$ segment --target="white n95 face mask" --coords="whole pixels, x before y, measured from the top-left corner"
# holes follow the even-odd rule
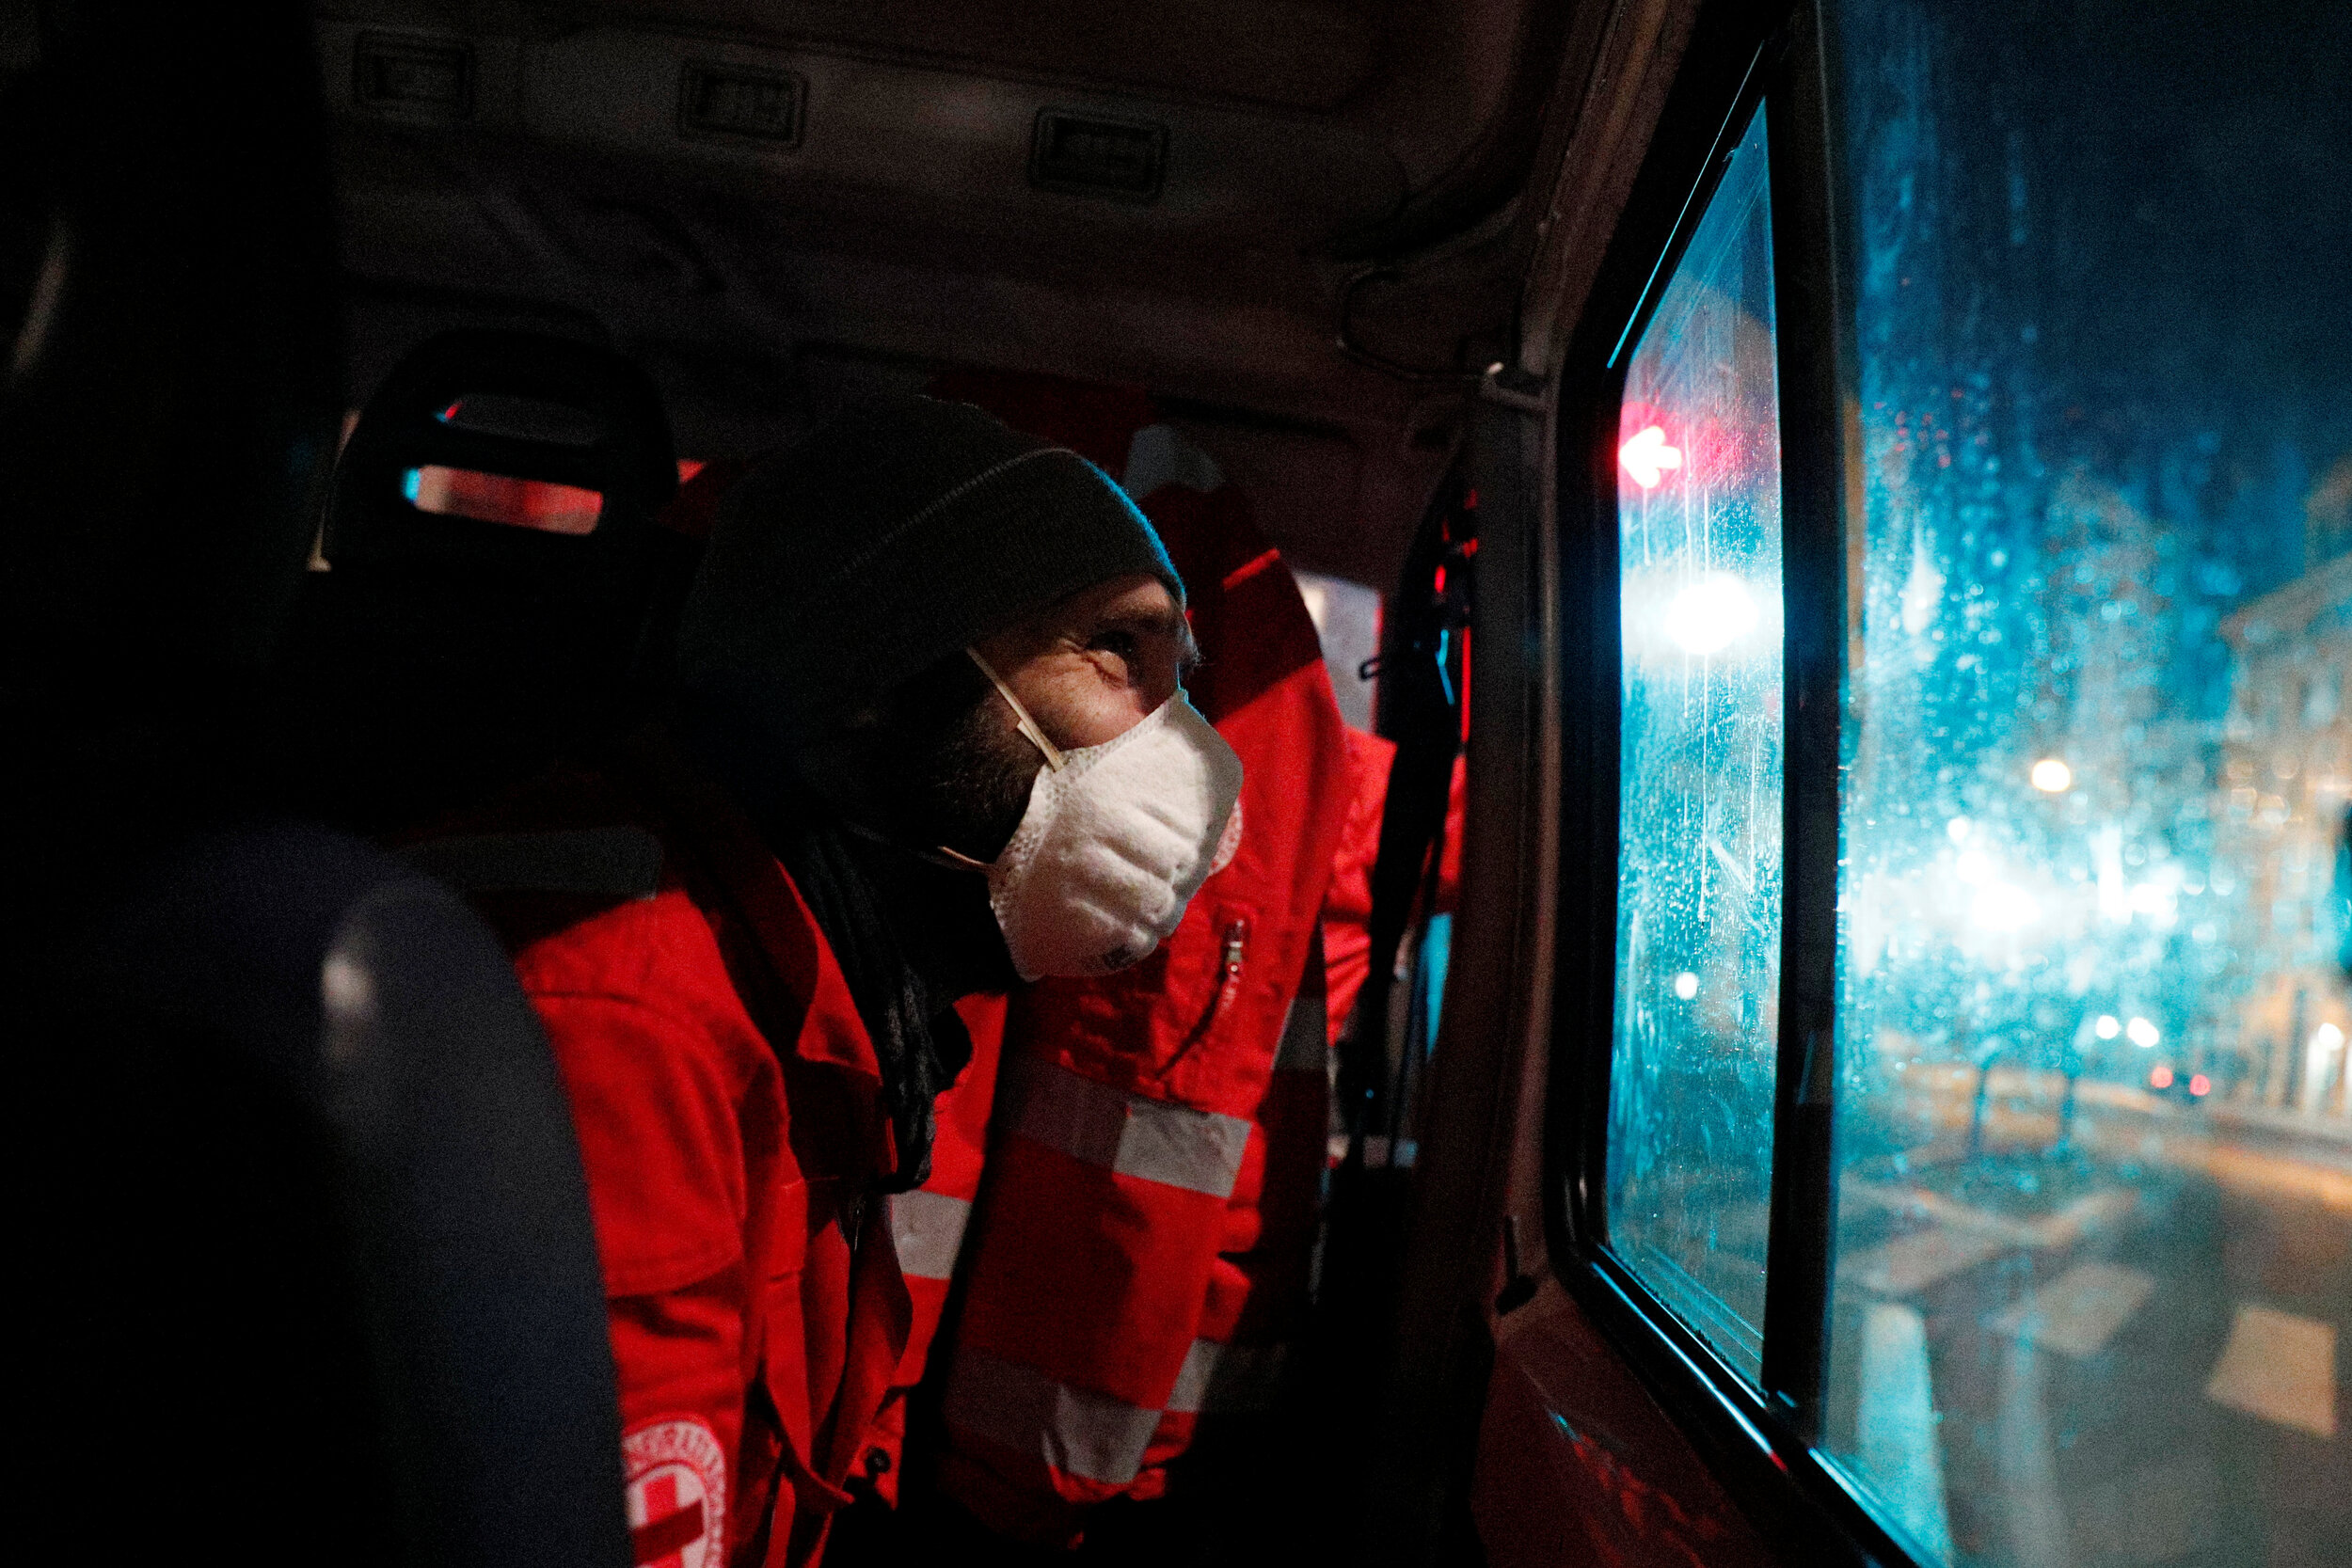
[[[1242,762],[1181,691],[1123,734],[1100,745],[1066,751],[1055,747],[1001,678],[975,650],[970,655],[1012,706],[1022,732],[1045,756],[1020,825],[997,860],[987,867],[992,905],[1016,971],[1023,979],[1105,974],[1141,960],[1175,930],[1191,898],[1207,878],[1229,863],[1240,844]]]

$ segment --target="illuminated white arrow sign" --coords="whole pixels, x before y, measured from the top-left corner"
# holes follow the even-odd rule
[[[1651,425],[1641,430],[1620,447],[1620,461],[1636,483],[1645,490],[1657,488],[1665,470],[1678,469],[1682,466],[1683,454],[1679,449],[1668,444],[1662,427]]]

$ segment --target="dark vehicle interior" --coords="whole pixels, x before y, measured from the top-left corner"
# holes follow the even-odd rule
[[[1275,1414],[1188,1455],[1163,1500],[1110,1505],[1079,1559],[1105,1562],[2126,1564],[2352,1561],[2343,1336],[2352,1332],[2352,298],[2342,267],[2352,222],[2352,24],[2333,7],[1997,8],[1967,22],[1898,0],[1165,0],[1154,7],[788,0],[347,0],[203,8],[0,3],[0,293],[14,342],[0,425],[8,560],[12,1129],[28,1276],[48,1286],[20,1361],[33,1452],[18,1481],[79,1552],[146,1561],[207,1539],[249,1560],[629,1564],[596,1246],[571,1126],[543,1039],[457,870],[390,849],[403,829],[659,718],[697,542],[674,518],[856,395],[979,372],[1137,389],[1247,501],[1315,609],[1341,707],[1397,744],[1373,888],[1374,979],[1341,1052],[1313,1344]],[[1427,893],[1450,852],[1464,893],[1446,914]]]

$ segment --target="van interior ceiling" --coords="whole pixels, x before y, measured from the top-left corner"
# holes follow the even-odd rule
[[[943,363],[1142,386],[1253,499],[1263,528],[1297,565],[1386,589],[1461,432],[1482,370],[1518,352],[1522,281],[1549,223],[1530,173],[1559,156],[1590,85],[1624,115],[1595,56],[1673,34],[1677,8],[1416,0],[1184,0],[1152,7],[905,1],[851,7],[729,0],[537,4],[327,0],[314,15],[336,148],[354,408],[409,345],[443,326],[512,325],[603,337],[646,365],[663,389],[684,457],[749,456],[843,390],[878,382],[915,385]]]

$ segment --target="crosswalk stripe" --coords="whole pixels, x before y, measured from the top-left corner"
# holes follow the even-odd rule
[[[1988,1326],[2041,1347],[2079,1358],[2093,1355],[2141,1306],[2153,1290],[2155,1281],[2145,1273],[2104,1263],[2086,1261],[1988,1320]]]
[[[2335,1435],[2335,1326],[2253,1304],[2240,1304],[2225,1348],[2205,1386],[2208,1398],[2233,1409],[2328,1439]]]
[[[1844,1264],[1850,1277],[1863,1289],[1879,1294],[1905,1295],[1984,1260],[2004,1248],[2000,1238],[1938,1227],[1900,1237],[1852,1258]]]
[[[1950,1560],[1952,1547],[1925,1323],[1917,1310],[1899,1303],[1872,1302],[1865,1309],[1859,1375],[1860,1391],[1855,1450],[1860,1470],[1914,1541],[1936,1560]]]

